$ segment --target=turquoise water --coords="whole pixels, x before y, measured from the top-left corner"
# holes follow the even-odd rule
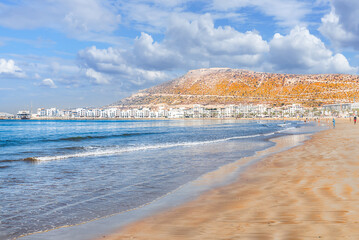
[[[76,224],[138,207],[168,193],[208,172],[273,145],[268,139],[279,135],[309,133],[317,130],[313,124],[304,124],[300,122],[264,121],[230,121],[212,120],[160,121],[156,120],[140,121],[5,121],[0,121],[0,220],[0,239],[9,239],[34,232],[43,231],[66,225]]]

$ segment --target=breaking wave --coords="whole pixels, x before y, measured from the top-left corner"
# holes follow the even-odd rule
[[[109,148],[98,148],[95,150],[77,153],[69,154],[54,156],[34,157],[23,159],[25,161],[46,161],[59,160],[71,158],[81,157],[100,156],[104,156],[117,155],[126,152],[140,151],[158,149],[175,147],[186,146],[191,146],[222,142],[231,140],[238,139],[252,138],[262,136],[268,136],[263,134],[254,134],[256,135],[240,136],[221,139],[204,141],[190,142],[172,143],[141,146],[132,147],[124,148],[115,147]]]
[[[91,136],[92,135],[84,136],[79,136],[62,138],[54,140],[52,141],[79,141],[91,139],[102,139],[107,138],[124,137],[136,136],[143,135],[158,134],[160,133],[147,132],[149,133],[131,133],[117,134],[109,135]]]

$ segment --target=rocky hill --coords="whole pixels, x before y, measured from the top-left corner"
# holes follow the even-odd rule
[[[285,74],[255,72],[246,70],[223,68],[212,68],[210,69],[204,69],[192,70],[183,76],[173,80],[151,88],[143,90],[138,93],[119,101],[116,105],[133,106],[151,106],[160,104],[175,105],[198,104],[208,105],[250,103],[266,103],[274,105],[281,105],[294,103],[298,103],[308,106],[319,106],[323,104],[353,101],[353,97],[359,97],[359,78],[357,75],[335,74],[315,74],[307,75]]]

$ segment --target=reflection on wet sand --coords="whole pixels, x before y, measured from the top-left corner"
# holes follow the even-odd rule
[[[102,239],[318,239],[359,239],[359,166],[358,162],[359,150],[356,137],[359,133],[359,128],[347,122],[337,122],[336,128],[319,133],[302,145],[270,156],[249,167],[241,175],[239,180],[232,184],[212,190],[193,201],[180,207],[153,216],[131,225],[114,234]],[[228,170],[223,169],[224,173]],[[287,139],[284,144],[288,143]]]

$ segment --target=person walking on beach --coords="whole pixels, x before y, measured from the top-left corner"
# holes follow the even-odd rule
[[[358,117],[354,116],[354,126],[356,124],[357,118]]]
[[[332,121],[333,123],[333,128],[335,128],[335,119],[334,117]]]

